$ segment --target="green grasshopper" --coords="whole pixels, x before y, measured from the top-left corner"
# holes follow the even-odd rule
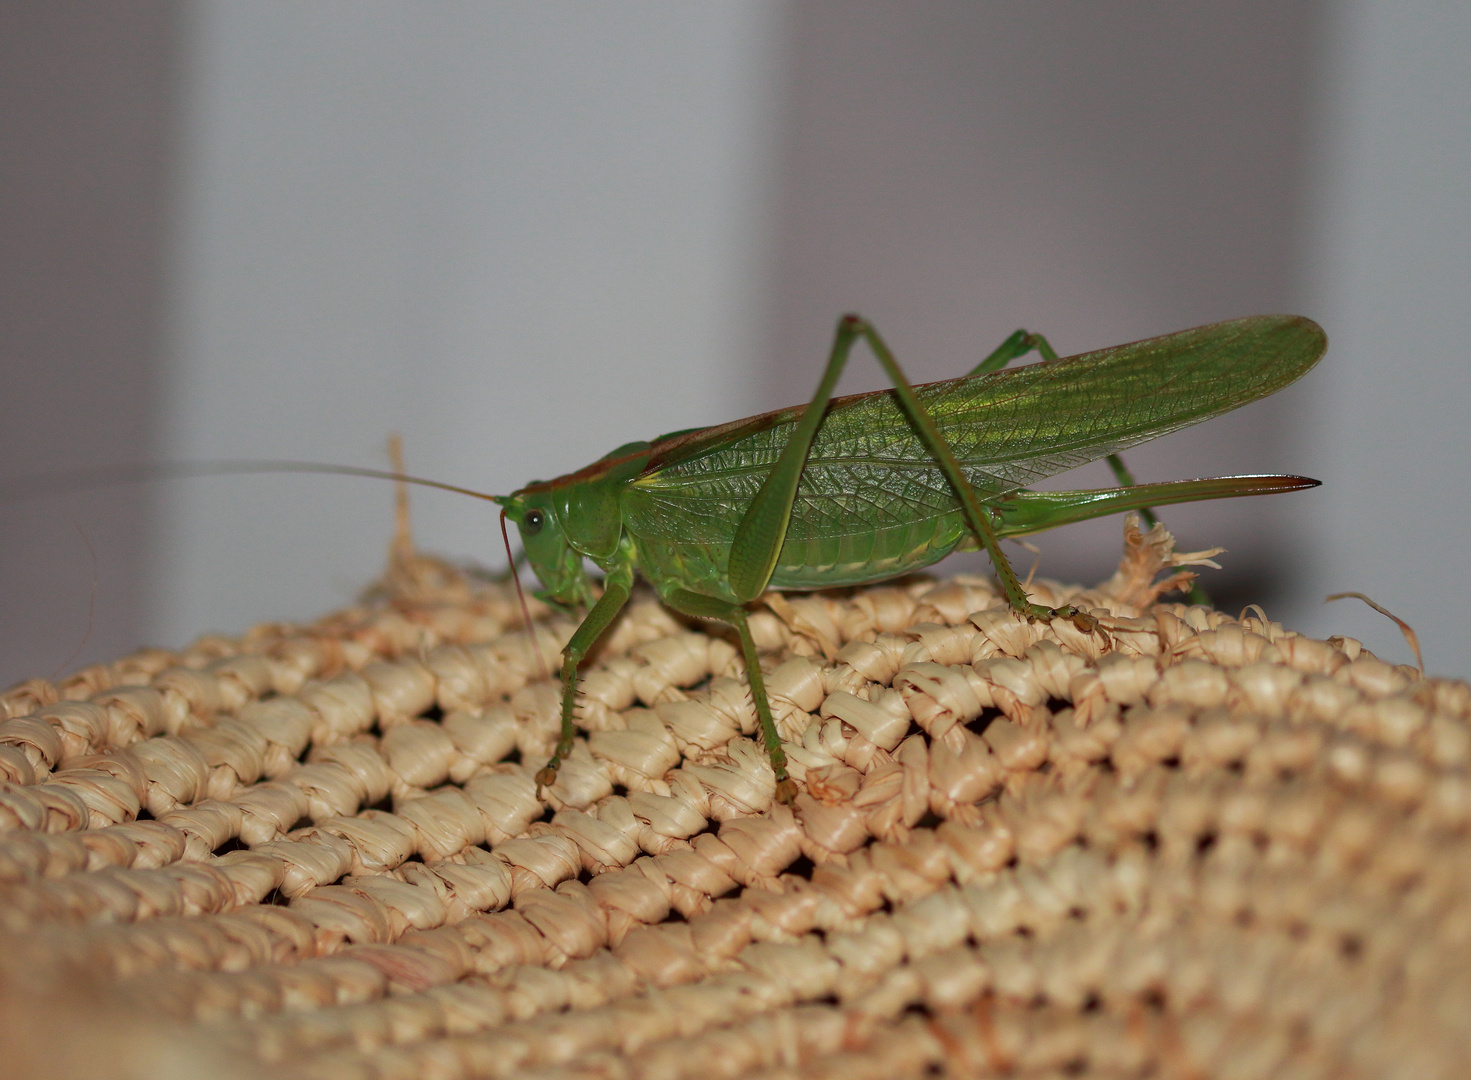
[[[1236,476],[1082,491],[1032,491],[1026,485],[1106,455],[1124,484],[1132,484],[1116,452],[1270,395],[1305,374],[1325,352],[1326,336],[1315,323],[1296,316],[1261,316],[1225,322],[1060,360],[1042,337],[1019,330],[965,377],[912,387],[873,325],[851,314],[840,319],[823,378],[809,404],[623,445],[584,469],[494,498],[518,528],[543,599],[590,608],[563,651],[561,733],[553,756],[536,777],[539,789],[550,787],[574,745],[578,666],[627,601],[639,572],[673,611],[731,625],[740,641],[748,684],[782,803],[796,798],[747,621],[747,606],[769,589],[815,589],[868,584],[912,572],[961,549],[985,549],[1010,607],[1028,619],[1068,618],[1082,631],[1096,630],[1097,618],[1073,605],[1052,609],[1031,602],[1000,546],[1001,539],[1126,510],[1176,503],[1302,489],[1319,482],[1296,476]],[[854,346],[865,341],[894,385],[890,390],[833,398],[834,388]],[[605,572],[601,597],[594,592],[585,559]],[[1035,349],[1043,361],[1010,370],[1005,366]]]
[[[817,589],[874,583],[928,566],[956,550],[986,550],[1011,609],[1029,619],[1069,618],[1081,631],[1097,629],[1097,618],[1073,605],[1052,609],[1032,603],[1000,547],[1000,540],[1117,512],[1167,504],[1303,489],[1319,482],[1296,476],[1238,476],[1135,485],[1116,452],[1265,397],[1303,376],[1325,352],[1326,336],[1313,321],[1287,315],[1233,320],[1060,360],[1043,337],[1019,329],[965,377],[912,387],[874,327],[851,314],[840,319],[825,372],[809,404],[624,445],[579,471],[499,496],[395,472],[307,462],[254,461],[130,465],[39,479],[8,492],[7,499],[173,477],[264,472],[330,473],[389,479],[490,499],[518,526],[527,559],[543,585],[538,598],[590,609],[563,651],[561,733],[553,755],[536,777],[538,788],[551,788],[574,743],[578,668],[630,596],[638,572],[675,612],[730,624],[739,638],[751,695],[782,803],[796,798],[747,621],[747,606],[769,589]],[[834,398],[833,390],[854,346],[867,343],[893,384],[891,390]],[[1122,487],[1077,491],[1033,491],[1026,485],[1106,456]],[[605,572],[601,597],[595,593],[585,559]],[[1042,362],[1008,370],[1005,365],[1036,350]]]

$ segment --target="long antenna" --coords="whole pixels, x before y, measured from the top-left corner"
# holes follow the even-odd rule
[[[126,484],[222,475],[288,473],[353,476],[428,487],[502,504],[500,526],[508,561],[527,632],[541,677],[550,673],[538,645],[533,623],[511,550],[503,498],[465,487],[391,471],[354,466],[292,460],[238,459],[210,462],[134,463],[36,475],[0,484],[0,505],[53,495],[78,493]]]
[[[282,473],[340,475],[393,481],[438,489],[489,501],[498,501],[496,496],[460,486],[390,471],[353,466],[291,460],[263,460],[240,459],[210,462],[134,463],[37,475],[0,484],[0,502],[8,503],[54,495],[75,493],[127,484],[223,475]]]

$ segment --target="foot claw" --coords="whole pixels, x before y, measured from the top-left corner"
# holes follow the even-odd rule
[[[777,801],[785,805],[793,804],[798,793],[797,783],[789,777],[784,777],[777,782],[775,796]]]
[[[1071,605],[1059,613],[1065,616],[1079,632],[1089,634],[1096,632],[1100,625],[1098,618],[1090,613]]]
[[[1039,605],[1030,605],[1021,614],[1030,621],[1043,621],[1050,622],[1055,619],[1062,618],[1069,620],[1078,631],[1091,634],[1099,628],[1099,620],[1093,615],[1074,605],[1067,605],[1061,608],[1050,608]]]

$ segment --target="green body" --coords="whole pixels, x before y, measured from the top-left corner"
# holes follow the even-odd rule
[[[583,558],[605,571],[605,593],[566,652],[564,720],[570,728],[576,664],[620,607],[638,572],[676,609],[743,625],[742,607],[766,589],[815,589],[871,583],[926,567],[958,549],[983,547],[990,553],[1009,601],[1025,616],[1089,618],[1070,609],[1059,612],[1031,606],[995,541],[1107,513],[1175,502],[1286,490],[1313,484],[1296,477],[1233,477],[1081,492],[1032,492],[1029,484],[1265,397],[1303,375],[1323,353],[1327,341],[1317,324],[1291,316],[1264,316],[1222,323],[1083,355],[997,370],[1032,347],[1051,357],[1044,340],[1020,331],[969,376],[910,388],[873,328],[849,316],[841,324],[823,383],[811,404],[625,446],[576,473],[530,485],[501,501],[521,532],[527,556],[551,600],[587,604],[595,599]],[[830,392],[855,340],[865,339],[896,383],[892,390],[833,399]],[[545,782],[571,745],[566,732]]]

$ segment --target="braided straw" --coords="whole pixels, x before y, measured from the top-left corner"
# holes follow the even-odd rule
[[[773,596],[752,617],[799,799],[779,806],[732,641],[679,622],[647,596],[633,604],[586,668],[577,747],[543,805],[531,779],[556,742],[558,687],[537,666],[511,590],[402,551],[379,594],[308,627],[276,625],[17,686],[0,697],[0,1071],[8,1075],[333,1078],[901,1076],[1426,1078],[1471,1076],[1471,687],[1380,661],[1351,639],[1309,640],[1264,619],[1158,602],[1160,573],[1200,560],[1129,524],[1120,573],[1094,591],[1036,584],[1039,603],[1079,603],[1102,617],[1101,633],[1020,621],[983,579],[916,580],[839,595]],[[541,653],[554,657],[576,622],[537,610]]]

